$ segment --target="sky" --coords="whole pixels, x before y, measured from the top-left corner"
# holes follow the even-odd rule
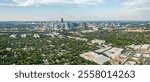
[[[150,20],[150,0],[0,0],[0,21],[52,21],[59,20],[62,18],[67,21],[92,21],[111,20]]]

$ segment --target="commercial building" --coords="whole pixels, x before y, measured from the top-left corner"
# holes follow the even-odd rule
[[[80,56],[86,59],[87,60],[93,61],[97,63],[98,64],[103,64],[105,62],[110,60],[110,58],[102,55],[100,54],[99,54],[92,52],[87,52],[80,55]]]
[[[105,52],[103,52],[103,53],[112,58],[114,58],[120,55],[121,55],[121,54],[124,49],[120,48],[119,48],[113,47],[115,48],[112,48],[109,50]]]

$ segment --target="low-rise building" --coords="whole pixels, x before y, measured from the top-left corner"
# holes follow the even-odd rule
[[[150,54],[143,54],[143,57],[148,58],[150,58]]]
[[[110,46],[106,47],[102,47],[99,49],[94,51],[97,53],[101,53],[106,51],[112,48],[113,47]]]
[[[16,34],[12,34],[11,36],[10,34],[10,38],[16,38]]]
[[[39,34],[34,34],[33,37],[36,38],[40,38]]]
[[[137,58],[139,58],[143,55],[140,53],[135,53],[133,56]]]
[[[132,60],[137,61],[139,61],[139,58],[135,57],[132,57]]]
[[[113,47],[115,48],[112,48],[109,50],[105,52],[104,53],[108,56],[112,58],[114,58],[120,55],[121,55],[121,54],[124,49],[120,48],[119,48]]]
[[[96,54],[98,53],[91,52],[87,52],[80,55],[80,56],[86,59],[87,60],[93,61],[97,63],[98,64],[103,64],[105,62],[110,60],[110,58],[102,55]]]
[[[149,44],[137,45],[131,44],[133,45],[127,46],[134,49],[135,50],[142,50],[140,51],[149,50],[150,49],[150,45]]]
[[[141,46],[142,45],[137,45],[131,44],[133,45],[127,46],[134,49],[135,50],[140,50]]]
[[[101,45],[105,43],[105,40],[101,40],[95,39],[91,41],[92,44],[96,44]]]
[[[141,50],[149,50],[150,49],[150,45],[148,44],[144,44],[141,46]]]
[[[74,39],[82,41],[89,41],[85,38],[82,38],[78,37],[68,36],[69,39]]]
[[[133,61],[128,61],[124,64],[127,65],[135,65],[137,63]]]
[[[21,34],[22,39],[23,38],[26,38],[27,35],[25,34]]]
[[[12,48],[6,48],[7,51],[11,51]]]

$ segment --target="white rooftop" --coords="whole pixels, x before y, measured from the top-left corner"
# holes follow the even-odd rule
[[[114,58],[117,56],[119,56],[124,49],[120,48],[115,48],[115,47],[105,52],[104,53],[109,56],[109,57]]]
[[[86,60],[90,60],[95,62],[99,64],[103,64],[105,62],[110,60],[111,59],[102,55],[96,54],[98,53],[90,52],[86,52],[88,53],[84,53],[80,55],[82,57],[86,59]]]
[[[150,46],[149,44],[143,44],[141,47],[141,49],[148,49]]]
[[[111,48],[110,45],[109,47],[103,48],[101,48],[97,50],[95,50],[95,52],[100,53],[105,51]]]
[[[138,57],[137,58],[141,57],[142,54],[141,53],[138,53],[134,54],[134,57]]]

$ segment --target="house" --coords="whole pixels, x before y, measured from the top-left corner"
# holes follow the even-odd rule
[[[21,34],[22,39],[23,38],[26,38],[27,35],[25,34]]]
[[[33,36],[34,38],[38,38],[41,37],[37,34],[34,34]]]
[[[10,34],[10,38],[16,38],[16,34],[12,34],[11,36]]]

